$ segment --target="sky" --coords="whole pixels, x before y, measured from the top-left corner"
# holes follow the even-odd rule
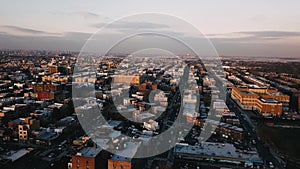
[[[104,25],[124,17],[140,13],[150,12],[167,14],[176,17],[180,18],[191,24],[210,39],[220,55],[237,56],[289,56],[300,57],[300,1],[296,0],[253,0],[249,1],[233,0],[211,0],[207,1],[193,0],[184,1],[180,0],[114,0],[107,1],[99,0],[30,0],[23,1],[10,0],[1,0],[0,13],[0,49],[35,49],[80,51],[83,46],[89,37],[100,29]],[[137,27],[131,26],[135,23],[118,24],[118,29],[122,29],[126,28],[137,29]],[[143,27],[143,23],[147,24],[150,21],[143,21],[135,24]]]

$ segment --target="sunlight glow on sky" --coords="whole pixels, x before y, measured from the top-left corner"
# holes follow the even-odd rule
[[[202,1],[192,0],[188,1],[176,0],[169,1],[165,0],[153,0],[149,1],[143,0],[110,1],[98,0],[34,0],[19,1],[15,0],[1,0],[2,4],[0,7],[0,48],[13,48],[61,50],[74,50],[78,51],[84,43],[84,41],[102,25],[113,21],[121,17],[144,12],[157,12],[172,15],[183,19],[192,24],[209,37],[215,45],[221,55],[240,55],[289,56],[300,56],[300,1],[294,0],[289,0],[285,1],[279,0],[254,0],[250,1],[230,0],[222,1],[218,0]],[[24,44],[28,38],[32,40],[30,44]]]

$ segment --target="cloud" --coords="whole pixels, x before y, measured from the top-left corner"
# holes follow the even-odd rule
[[[169,28],[169,26],[164,24],[148,22],[126,22],[122,21],[124,22],[117,22],[109,24],[108,25],[109,28],[117,29],[121,30],[136,29],[156,29]],[[108,23],[98,23],[96,24],[92,24],[91,26],[93,27],[100,28],[107,24]]]
[[[71,39],[82,40],[82,39],[86,40],[92,35],[91,33],[81,32],[68,32],[58,33],[54,33],[38,30],[20,27],[16,26],[5,25],[0,27],[10,30],[10,32],[9,33],[0,31],[1,36],[2,35],[5,35],[13,37],[28,37],[45,38],[49,38],[54,37],[59,39],[60,38]],[[19,32],[19,34],[14,33],[16,32]],[[53,36],[54,35],[56,36]]]
[[[44,31],[38,30],[27,28],[17,26],[9,25],[4,25],[0,27],[3,27],[1,28],[7,29],[13,33],[19,32],[20,33],[34,35],[58,35],[60,34],[48,32]]]
[[[294,32],[266,31],[251,31],[247,32],[239,32],[224,34],[217,34],[208,36],[216,48],[220,55],[249,56],[300,56],[300,47],[298,43],[285,42],[283,38],[296,37],[294,41],[300,40],[300,33]],[[88,42],[92,45],[91,49],[104,48],[101,46],[106,46],[114,42],[118,41],[119,36],[115,34],[105,34],[101,37],[105,39],[105,44],[100,44],[95,40],[91,41],[87,41],[92,34],[93,33],[79,32],[67,32],[61,33],[56,36],[46,34],[47,32],[35,30],[36,31],[30,31],[32,35],[33,32],[38,33],[34,36],[29,35],[11,34],[10,32],[6,33],[1,30],[0,35],[0,48],[15,49],[35,49],[58,50],[67,50],[80,51],[84,44]],[[134,37],[125,44],[121,44],[118,48],[114,48],[116,51],[123,52],[133,51],[138,48],[163,46],[168,49],[180,52],[181,48],[176,45],[176,41],[171,41],[161,38],[157,41],[156,37],[149,39],[145,42],[144,37]],[[184,37],[188,40],[192,42],[196,40],[195,37]],[[276,43],[271,43],[271,39],[276,39]],[[170,29],[163,29],[158,31],[168,30]],[[169,43],[163,43],[167,41]]]
[[[95,13],[83,11],[79,11],[81,12],[74,12],[74,14],[79,15],[85,18],[90,19],[98,18],[101,16]]]
[[[95,28],[100,28],[102,29],[100,33],[101,34],[105,33],[106,34],[110,35],[115,34],[134,34],[138,31],[149,32],[155,32],[161,34],[177,36],[182,36],[185,34],[182,32],[180,32],[172,29],[167,25],[159,23],[155,23],[150,21],[149,22],[137,21],[120,21],[118,22],[108,23],[102,22],[90,25],[91,26]]]
[[[64,36],[71,37],[81,37],[81,38],[85,37],[89,37],[93,34],[92,33],[78,32],[66,32],[65,31]]]
[[[89,37],[90,34],[86,33],[76,32],[67,32],[65,33],[59,35],[61,36],[36,35],[38,36],[26,36],[7,34],[0,34],[0,47],[2,48],[13,49],[27,49],[48,50],[66,50],[79,51]]]
[[[296,32],[280,31],[247,31],[245,32],[239,32],[239,33],[248,35],[259,38],[266,39],[271,38],[269,39],[278,38],[283,38],[296,37],[300,36],[300,32]]]
[[[214,39],[222,40],[227,41],[249,41],[249,40],[253,41],[272,40],[286,39],[287,38],[300,37],[300,32],[290,31],[242,31],[240,32],[236,32],[221,34],[208,34],[207,37]]]
[[[300,41],[300,32],[294,31],[242,31],[240,32],[236,32],[220,34],[210,34],[206,36],[210,39],[217,50],[221,55],[244,56],[298,56],[299,58],[300,52],[300,47],[298,42]]]

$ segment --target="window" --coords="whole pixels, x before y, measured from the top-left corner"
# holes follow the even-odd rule
[[[89,169],[88,162],[87,160],[86,163],[86,169]]]

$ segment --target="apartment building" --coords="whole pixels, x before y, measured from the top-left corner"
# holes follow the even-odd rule
[[[250,85],[246,86],[238,86],[240,87],[234,86],[232,88],[231,97],[235,100],[236,100],[240,107],[241,107],[246,110],[257,110],[264,115],[268,116],[269,115],[281,115],[285,107],[288,107],[289,103],[289,96],[285,95],[281,93],[276,89],[267,87],[261,87],[254,85]]]

